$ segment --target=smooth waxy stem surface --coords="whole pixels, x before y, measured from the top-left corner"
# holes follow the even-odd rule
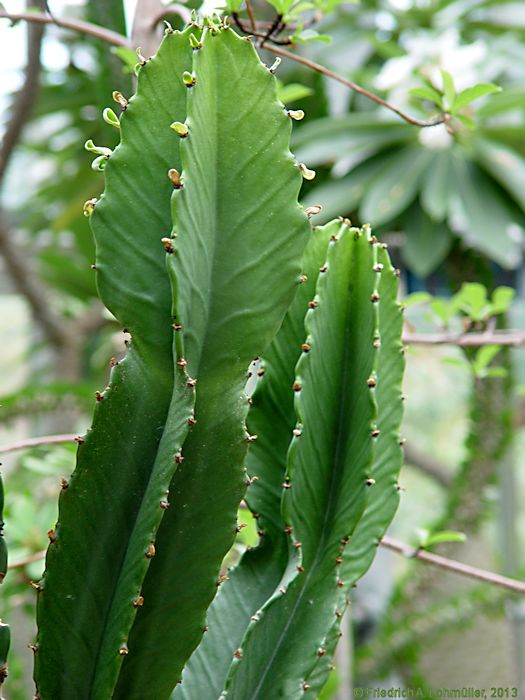
[[[279,331],[262,359],[259,379],[248,418],[248,430],[259,437],[250,447],[246,463],[251,484],[245,497],[252,511],[258,515],[257,526],[263,534],[261,544],[245,553],[240,564],[228,574],[229,578],[222,585],[208,612],[208,631],[184,670],[183,681],[173,694],[173,700],[216,700],[223,689],[235,652],[241,645],[242,639],[251,619],[278,587],[288,563],[288,544],[281,513],[282,486],[286,468],[286,455],[296,424],[292,386],[295,376],[295,366],[302,353],[306,351],[304,321],[309,302],[314,297],[317,278],[325,261],[328,244],[332,231],[330,227],[322,227],[313,231],[303,257],[301,283]]]
[[[158,240],[171,229],[170,196],[173,188],[166,174],[170,167],[180,168],[177,142],[169,128],[176,112],[185,110],[187,88],[170,78],[191,66],[191,52],[187,33],[167,35],[155,58],[141,68],[137,93],[121,117],[121,142],[107,163],[105,193],[95,205],[90,218],[95,238],[97,283],[101,299],[132,337],[126,357],[112,369],[109,388],[99,395],[92,426],[79,448],[75,473],[60,495],[58,520],[46,560],[46,570],[39,595],[37,615],[39,628],[35,658],[35,679],[41,700],[80,700],[110,697],[126,650],[127,638],[137,609],[135,605],[149,560],[146,556],[162,512],[159,506],[169,483],[157,482],[148,504],[143,503],[171,401],[174,371],[172,351],[171,289],[165,266],[165,254]],[[151,516],[148,522],[138,519],[146,504]]]
[[[209,632],[185,669],[182,686],[174,691],[173,700],[216,700],[224,678],[229,675],[222,697],[316,697],[325,683],[339,636],[339,628],[351,585],[370,565],[378,540],[392,519],[398,501],[397,477],[402,461],[399,439],[403,361],[401,350],[401,310],[396,300],[397,280],[384,248],[375,243],[368,230],[358,231],[336,221],[313,232],[303,260],[304,281],[275,339],[262,360],[263,375],[254,394],[248,425],[259,438],[249,449],[249,475],[258,477],[245,496],[263,533],[260,547],[246,552],[238,566],[232,570],[208,613]],[[352,505],[349,493],[362,493]],[[273,594],[261,601],[273,585]],[[279,502],[284,491],[284,512]],[[319,471],[319,464],[324,465],[324,478]],[[295,489],[296,499],[288,506]]]
[[[173,250],[167,262],[176,290],[175,312],[188,375],[195,380],[195,422],[182,449],[183,460],[170,487],[170,508],[166,512],[156,540],[156,554],[142,590],[146,604],[140,609],[129,642],[130,654],[124,663],[116,698],[168,697],[181,674],[183,665],[202,637],[207,609],[216,592],[221,562],[234,540],[239,502],[246,487],[245,462],[249,441],[245,425],[248,403],[244,392],[247,368],[253,359],[263,353],[277,331],[299,285],[301,258],[310,230],[307,218],[296,201],[301,184],[300,172],[289,151],[290,121],[283,106],[276,101],[274,78],[262,64],[252,46],[228,29],[207,32],[201,39],[202,48],[194,52],[193,72],[196,84],[188,89],[187,134],[181,141],[183,187],[173,192]]]

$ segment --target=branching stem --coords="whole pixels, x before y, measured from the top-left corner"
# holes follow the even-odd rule
[[[510,346],[519,347],[525,345],[525,331],[517,330],[499,330],[501,331],[457,334],[444,332],[442,333],[405,333],[403,336],[403,342],[408,345],[452,345],[462,347],[482,347],[488,345]]]
[[[10,13],[2,10],[0,13],[0,19],[3,18],[16,22],[21,20],[41,24],[51,24],[83,34],[92,36],[105,42],[117,46],[129,46],[128,39],[116,32],[104,28],[95,24],[67,18],[62,19],[58,19],[54,16],[43,13],[24,12],[18,13]]]
[[[420,120],[410,116],[395,106],[384,100],[380,97],[342,76],[311,60],[276,46],[265,43],[263,48],[275,54],[295,61],[330,78],[339,82],[355,92],[371,100],[395,113],[403,120],[411,124],[422,128],[435,126],[446,122],[448,118],[444,113],[430,120]]]
[[[52,435],[30,438],[22,440],[2,446],[0,446],[0,454],[3,454],[44,445],[70,443],[74,442],[78,435],[68,434],[60,434],[58,435]]]
[[[414,558],[464,576],[495,585],[506,588],[513,591],[525,594],[525,582],[514,579],[481,569],[435,554],[428,552],[423,549],[414,548],[391,537],[384,536],[379,544],[408,558]]]
[[[263,40],[261,47],[277,55],[290,59],[343,84],[347,87],[393,112],[406,122],[422,128],[435,126],[447,122],[448,115],[442,114],[430,120],[420,120],[412,117],[380,97],[342,76],[311,60],[286,50],[277,45],[290,45],[290,39],[281,39],[272,38],[270,44],[266,33],[258,32],[256,23],[251,31],[246,29],[239,18],[234,16],[234,21],[241,31],[252,34]],[[65,19],[58,20],[46,14],[34,13],[10,13],[0,10],[0,17],[16,21],[23,20],[45,24],[56,24],[61,27],[87,35],[93,36],[110,44],[118,46],[130,46],[127,38],[117,33],[94,24],[77,20]]]

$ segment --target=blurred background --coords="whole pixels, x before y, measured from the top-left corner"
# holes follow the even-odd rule
[[[419,120],[430,119],[439,112],[436,102],[480,83],[494,83],[503,89],[467,103],[449,123],[420,129],[339,83],[287,59],[277,69],[280,97],[289,108],[305,110],[305,119],[294,126],[293,149],[298,159],[317,171],[316,179],[304,185],[303,202],[323,205],[318,224],[342,214],[358,225],[370,222],[401,270],[401,293],[407,304],[406,336],[424,335],[422,344],[407,342],[405,436],[407,440],[401,504],[389,534],[415,546],[446,530],[466,535],[432,548],[452,558],[518,578],[525,576],[525,471],[521,457],[525,448],[525,352],[522,329],[512,348],[492,342],[481,347],[459,347],[456,338],[470,332],[504,333],[525,328],[524,279],[525,171],[525,3],[500,0],[364,0],[354,4],[325,0],[297,4],[297,52],[374,92]],[[1,20],[2,14],[27,11],[26,3],[13,1],[0,6],[0,449],[34,436],[81,433],[89,426],[95,391],[107,385],[109,359],[124,353],[124,335],[98,300],[93,273],[94,246],[82,204],[103,191],[103,176],[89,167],[92,157],[82,149],[86,138],[113,148],[119,134],[100,118],[114,91],[133,94],[135,53],[55,25]],[[505,589],[471,581],[380,549],[374,565],[355,591],[336,665],[322,698],[350,699],[353,686],[425,688],[525,688],[525,602]],[[6,533],[12,567],[0,592],[0,616],[11,622],[14,638],[7,698],[20,700],[30,697],[35,594],[29,583],[40,578],[48,530],[54,525],[60,480],[74,469],[75,444],[65,443],[3,453]],[[28,6],[56,17],[85,20],[127,36],[148,57],[155,49],[165,16],[176,29],[199,3],[162,3],[158,0],[54,0],[48,3],[32,0]],[[261,0],[252,3],[257,19],[272,21],[275,9]],[[235,548],[254,541],[254,530],[246,527]],[[275,58],[263,50],[260,55],[269,66]]]

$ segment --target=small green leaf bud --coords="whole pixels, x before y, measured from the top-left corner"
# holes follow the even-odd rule
[[[128,104],[128,101],[121,92],[117,91],[113,91],[112,96],[113,100],[118,104],[120,105],[123,111],[127,108]]]
[[[110,108],[105,108],[103,111],[103,120],[108,124],[116,128],[120,129],[120,121],[114,111]]]
[[[84,203],[83,208],[83,212],[84,216],[89,217],[93,212],[98,199],[95,198],[91,198]]]
[[[272,65],[269,69],[269,72],[273,74],[275,73],[282,61],[283,60],[279,57],[277,57]]]
[[[174,188],[177,189],[181,189],[182,187],[181,178],[180,173],[175,169],[173,168],[168,171],[168,177],[172,183]]]
[[[183,76],[183,82],[186,87],[193,87],[195,84],[195,76],[191,73],[187,71],[184,71]]]
[[[105,156],[103,157],[108,158],[112,155],[112,151],[110,148],[97,146],[94,143],[91,139],[90,139],[85,142],[84,146],[85,150],[86,150],[100,156]]]
[[[182,138],[183,138],[187,136],[189,132],[188,126],[185,124],[181,122],[175,121],[169,126]]]
[[[192,49],[195,50],[202,48],[202,45],[194,34],[191,34],[189,38],[190,44]]]
[[[322,206],[320,205],[312,205],[312,206],[305,208],[305,212],[307,216],[313,216],[319,214],[322,210]]]
[[[106,156],[100,155],[102,156],[98,156],[92,163],[91,166],[94,171],[102,171],[104,170],[106,166],[108,161],[108,157]]]
[[[309,181],[314,179],[316,175],[315,171],[310,169],[303,163],[299,163],[299,168],[301,172],[304,179]]]

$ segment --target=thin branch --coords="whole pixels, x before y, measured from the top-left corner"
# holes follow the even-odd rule
[[[274,45],[269,45],[263,42],[265,46],[261,47],[277,55],[290,59],[337,81],[354,91],[364,96],[398,115],[403,120],[413,125],[424,128],[438,125],[447,122],[448,115],[443,114],[430,120],[420,120],[412,117],[393,105],[371,92],[353,82],[315,62]],[[65,19],[57,20],[45,14],[33,13],[10,13],[0,10],[0,18],[5,18],[14,21],[23,20],[45,24],[53,23],[63,28],[92,36],[117,46],[130,46],[128,39],[117,33],[87,22],[77,20]],[[289,40],[281,40],[273,39],[274,43],[289,44]],[[265,35],[255,31],[251,33],[264,39]],[[241,30],[246,31],[237,18],[236,22]]]
[[[448,570],[461,575],[481,581],[506,588],[513,591],[525,594],[525,582],[520,581],[455,561],[439,555],[428,552],[422,549],[416,549],[391,537],[384,536],[379,544],[386,548],[401,554],[408,558],[414,558]]]
[[[525,594],[525,582],[520,581],[478,568],[428,552],[422,549],[416,549],[391,537],[385,535],[379,543],[383,547],[399,553],[408,558],[414,558],[464,576],[502,587],[517,592]],[[46,436],[39,438],[32,438],[0,448],[0,454],[39,445],[72,442],[78,437],[74,434]],[[8,568],[16,568],[41,558],[45,552],[32,555],[24,560],[13,564]],[[243,501],[241,507],[247,508]]]
[[[430,477],[447,490],[452,485],[453,477],[449,474],[444,466],[437,460],[433,457],[415,449],[409,443],[404,446],[405,462],[414,467],[426,475]]]
[[[27,300],[37,321],[51,344],[60,348],[66,341],[65,327],[60,318],[53,311],[47,299],[46,290],[40,283],[24,253],[18,248],[6,223],[0,218],[0,251],[15,287]],[[10,118],[5,131],[0,148],[0,188],[3,182],[11,158],[34,107],[38,94],[41,66],[40,55],[44,29],[43,25],[28,25],[27,58],[23,85],[16,95]]]
[[[179,16],[185,24],[189,24],[191,21],[191,11],[183,5],[174,3],[164,8],[161,12],[160,12],[155,15],[151,21],[151,31],[155,28],[157,24],[164,20],[170,16]]]
[[[41,69],[40,55],[44,30],[42,26],[30,26],[28,27],[27,44],[27,58],[23,85],[16,95],[12,110],[10,119],[5,131],[0,148],[0,186],[4,179],[8,164],[37,99]],[[0,16],[5,13],[0,12]]]
[[[232,18],[236,27],[240,29],[245,35],[256,37],[260,39],[259,47],[264,48],[268,48],[264,46],[266,41],[271,41],[273,45],[291,46],[292,42],[290,38],[278,39],[274,37],[270,38],[276,27],[269,25],[268,29],[264,33],[255,28],[252,30],[247,29],[240,18],[236,12],[232,13]],[[267,32],[270,31],[270,34]]]
[[[46,554],[46,550],[42,550],[17,561],[8,564],[8,570],[14,570],[12,569],[22,568],[34,562],[44,559]]]
[[[72,443],[78,440],[78,435],[72,434],[60,434],[58,435],[52,435],[30,438],[5,445],[0,447],[0,454],[3,454],[25,449],[29,449],[38,446],[54,444]]]
[[[125,47],[130,46],[128,39],[124,36],[95,24],[86,22],[79,20],[51,17],[49,14],[28,12],[16,13],[11,13],[4,11],[0,11],[0,19],[5,18],[14,22],[22,20],[39,24],[54,24],[62,28],[67,29],[86,35],[92,36],[112,45]]]
[[[50,343],[55,347],[62,347],[68,342],[64,326],[49,304],[47,291],[43,287],[28,261],[26,255],[13,241],[12,234],[3,220],[0,219],[0,254],[4,259],[6,267],[16,289],[28,302],[34,316]]]
[[[246,7],[249,17],[252,32],[255,32],[257,27],[254,14],[253,11],[250,0],[245,0],[246,2]]]
[[[277,14],[274,21],[267,30],[261,41],[261,46],[264,46],[265,41],[270,40],[274,41],[273,36],[275,34],[277,34],[277,31],[281,25],[282,21],[282,14]]]
[[[458,334],[444,332],[440,333],[423,333],[419,334],[410,332],[403,335],[403,342],[408,345],[452,345],[462,347],[479,347],[490,345],[510,346],[519,347],[525,345],[525,331],[515,330],[500,330],[500,331]]]
[[[414,118],[404,112],[373,93],[340,75],[311,60],[276,46],[270,45],[265,43],[263,48],[275,54],[295,61],[339,82],[355,92],[356,92],[397,114],[403,120],[411,124],[422,128],[435,126],[444,123],[448,120],[448,115],[444,114],[427,121]]]

